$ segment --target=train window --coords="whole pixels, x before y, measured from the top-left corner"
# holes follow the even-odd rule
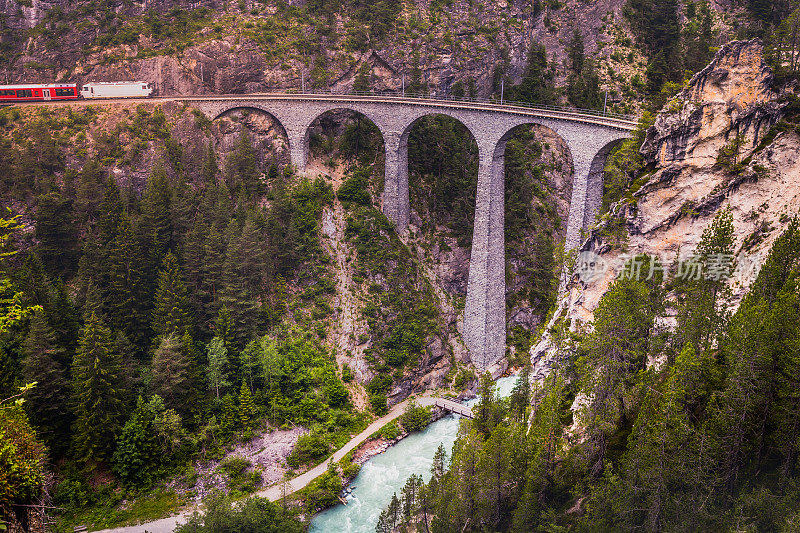
[[[55,91],[55,95],[58,96],[72,96],[74,95],[73,88],[56,88]]]
[[[83,92],[87,92],[89,91],[89,87],[88,86],[84,86],[83,88]]]
[[[16,96],[16,94],[15,90],[11,89],[2,89],[4,90],[0,90],[0,96]]]
[[[19,98],[29,98],[33,96],[32,90],[30,89],[22,89],[16,91],[16,96]]]
[[[145,84],[146,85],[142,85],[142,89],[145,90],[147,89],[147,85]]]

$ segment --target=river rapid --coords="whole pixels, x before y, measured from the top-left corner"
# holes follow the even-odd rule
[[[318,514],[313,518],[309,528],[310,533],[373,533],[380,514],[389,503],[393,493],[399,494],[407,479],[413,474],[421,475],[428,482],[434,454],[440,444],[444,446],[448,453],[448,459],[457,435],[460,417],[451,414],[429,425],[424,431],[412,434],[390,448],[385,452],[372,458],[362,466],[361,471],[351,484],[354,490],[346,497],[347,505],[337,505]],[[505,397],[509,395],[517,381],[517,375],[499,378],[495,385],[498,396]],[[472,405],[478,401],[474,399],[466,404]]]

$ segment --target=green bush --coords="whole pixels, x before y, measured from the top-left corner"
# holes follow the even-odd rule
[[[335,467],[331,464],[326,472],[310,483],[307,488],[303,491],[306,507],[311,513],[337,504],[339,503],[338,496],[343,486],[343,482],[336,471]]]
[[[371,202],[369,191],[369,177],[372,169],[358,167],[350,177],[346,179],[337,192],[337,196],[341,202],[350,202],[361,205],[369,205]]]
[[[324,433],[317,431],[312,432],[299,438],[296,446],[286,460],[288,465],[295,468],[299,466],[325,457],[330,452],[330,447]]]
[[[216,533],[231,532],[288,533],[303,533],[305,529],[301,522],[296,518],[295,514],[264,498],[251,497],[234,508],[232,499],[220,492],[216,492],[203,500],[205,511],[204,515],[196,512],[184,525],[178,526],[175,533]]]
[[[430,407],[416,405],[412,400],[407,406],[406,410],[400,418],[400,421],[404,429],[409,432],[420,431],[424,429],[431,421],[431,412]]]
[[[388,413],[387,399],[385,394],[381,393],[374,393],[369,396],[370,405],[374,413],[379,416],[382,416]]]
[[[392,421],[383,426],[378,432],[378,436],[384,439],[388,440],[392,440],[400,436],[402,432],[400,427],[396,421]]]

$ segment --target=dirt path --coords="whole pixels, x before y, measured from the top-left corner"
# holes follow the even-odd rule
[[[320,464],[306,472],[290,480],[286,484],[284,493],[284,484],[280,483],[254,494],[255,496],[264,497],[272,501],[277,501],[285,495],[290,495],[304,488],[312,481],[327,471],[329,462],[338,462],[348,453],[365,441],[375,432],[388,423],[398,418],[403,414],[408,403],[414,399],[418,405],[425,406],[434,405],[435,399],[428,390],[424,395],[414,398],[409,398],[394,406],[388,414],[374,421],[363,431],[353,438],[343,447],[338,450],[330,457]],[[100,530],[99,533],[170,533],[180,524],[185,523],[194,511],[199,510],[198,506],[183,511],[174,516],[138,525]]]

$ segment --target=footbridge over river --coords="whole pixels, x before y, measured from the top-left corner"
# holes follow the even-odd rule
[[[593,220],[602,200],[602,172],[607,154],[617,142],[631,135],[637,124],[630,118],[552,108],[538,108],[470,101],[445,100],[397,96],[317,94],[248,94],[217,96],[171,97],[166,99],[183,101],[214,119],[229,111],[240,108],[257,109],[270,115],[284,128],[288,141],[291,161],[300,173],[305,171],[311,124],[321,115],[332,110],[348,110],[361,114],[374,123],[382,134],[385,148],[385,178],[381,209],[401,233],[407,232],[410,211],[408,176],[408,140],[411,129],[417,120],[428,115],[443,114],[458,120],[471,132],[478,146],[479,163],[474,228],[463,329],[464,340],[474,364],[482,370],[504,356],[506,341],[504,234],[504,154],[507,141],[519,126],[537,124],[548,128],[563,139],[570,152],[574,173],[565,249],[578,247],[582,232]]]
[[[435,406],[467,418],[474,418],[474,416],[471,408],[463,404],[443,398],[432,398],[431,405]]]

